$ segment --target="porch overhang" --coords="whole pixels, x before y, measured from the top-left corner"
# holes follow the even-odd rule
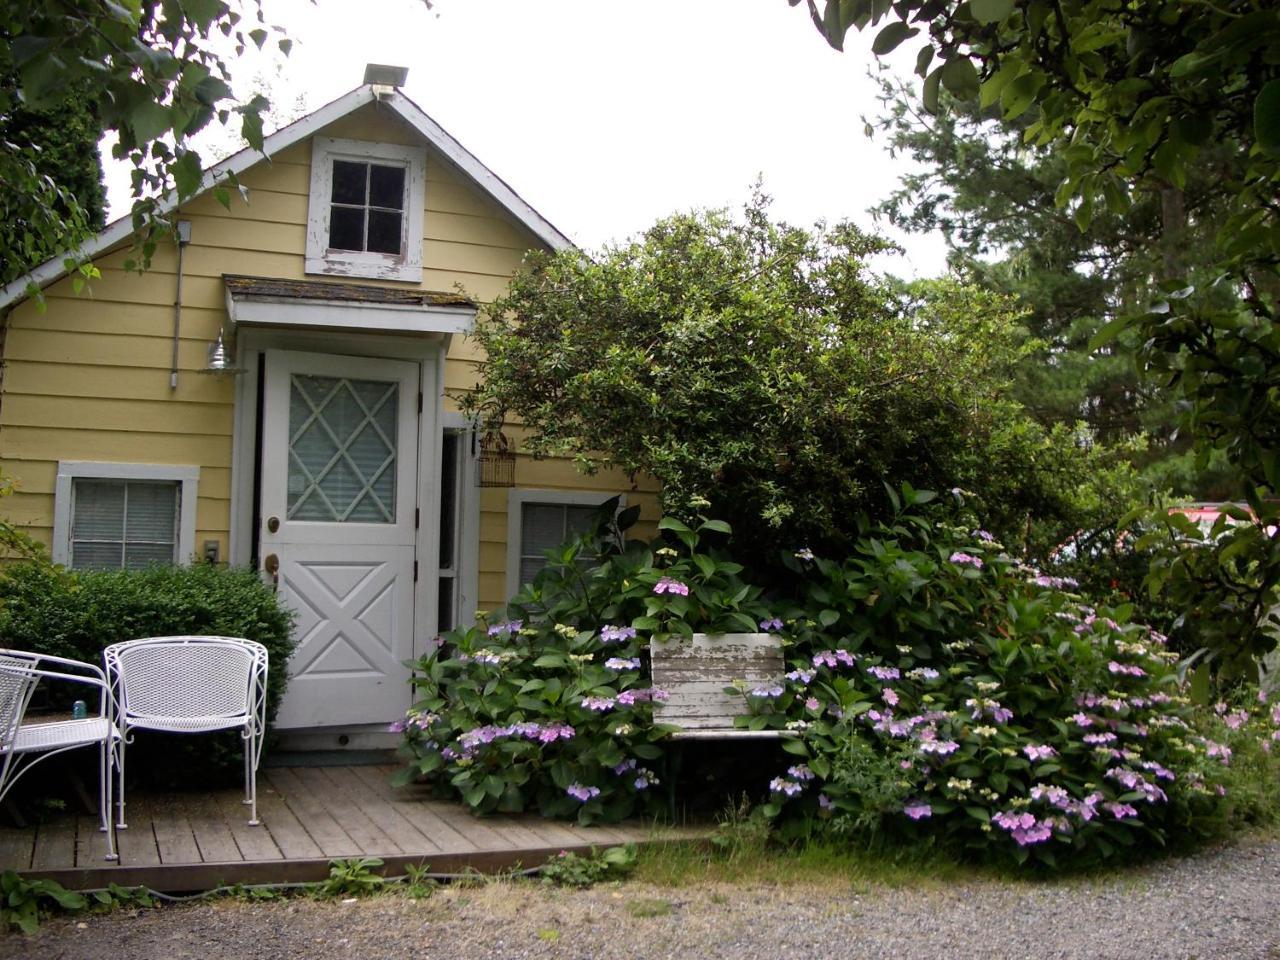
[[[376,333],[438,337],[469,332],[474,324],[476,304],[459,294],[385,287],[366,284],[256,277],[224,274],[227,313],[234,326],[286,328],[290,329]]]

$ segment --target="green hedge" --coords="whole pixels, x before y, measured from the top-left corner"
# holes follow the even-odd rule
[[[185,567],[156,566],[142,571],[72,572],[40,562],[22,562],[6,568],[0,576],[0,646],[62,656],[102,664],[101,650],[110,643],[143,637],[186,634],[237,636],[261,642],[269,651],[268,716],[273,717],[285,687],[285,665],[291,649],[292,614],[277,603],[276,596],[251,569],[197,565]],[[223,735],[198,736],[141,735],[129,755],[129,775],[152,783],[203,786],[221,782],[234,782],[243,766],[239,735],[233,731]],[[64,684],[57,684],[54,706],[75,696]]]

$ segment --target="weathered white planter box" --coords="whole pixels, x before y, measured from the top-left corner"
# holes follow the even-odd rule
[[[694,634],[691,640],[679,638],[650,642],[653,685],[668,692],[668,700],[654,702],[655,722],[679,727],[671,739],[776,739],[782,732],[775,730],[750,730],[734,727],[735,718],[750,713],[744,696],[724,693],[725,686],[744,681],[747,689],[782,684],[784,668],[781,637],[766,633],[731,633],[718,635]]]

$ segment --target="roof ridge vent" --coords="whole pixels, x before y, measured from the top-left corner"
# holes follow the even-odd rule
[[[403,86],[407,77],[408,67],[370,63],[366,65],[363,83],[371,86],[374,94],[380,100],[389,99],[397,89]]]

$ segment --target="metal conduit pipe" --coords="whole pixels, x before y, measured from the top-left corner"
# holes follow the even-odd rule
[[[179,345],[182,303],[183,265],[184,249],[191,239],[191,222],[186,220],[178,220],[175,232],[177,244],[176,287],[175,295],[170,378],[170,389],[176,389],[178,381]]]

